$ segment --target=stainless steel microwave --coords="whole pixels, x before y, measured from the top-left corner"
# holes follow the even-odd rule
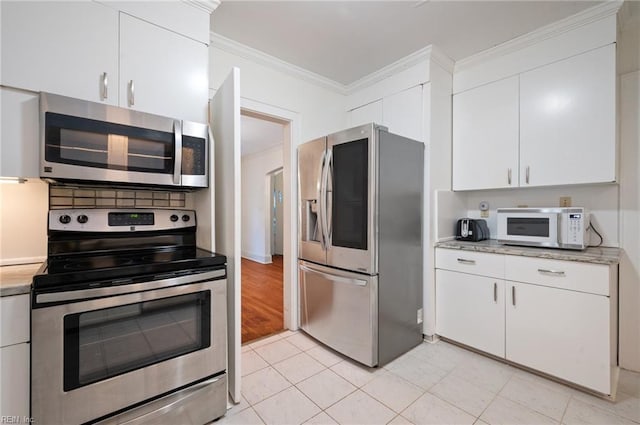
[[[505,244],[581,250],[585,249],[589,242],[590,217],[584,208],[573,207],[569,208],[560,207],[556,208],[497,208],[497,234],[498,242]]]
[[[40,177],[56,180],[83,181],[198,188],[208,186],[208,170],[210,134],[208,125],[170,118],[113,106],[76,99],[48,93],[40,93],[41,159]]]

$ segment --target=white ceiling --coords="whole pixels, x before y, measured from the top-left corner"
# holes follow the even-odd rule
[[[284,132],[284,126],[281,124],[247,115],[241,114],[241,155],[243,156],[263,151],[274,148],[283,144]]]
[[[218,34],[345,85],[352,83],[430,44],[437,46],[452,59],[459,60],[600,3],[593,1],[406,1],[245,1],[224,0],[212,15],[212,30]]]

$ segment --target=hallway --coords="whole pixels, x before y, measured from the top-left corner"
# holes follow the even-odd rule
[[[242,294],[241,298],[242,308],[242,324],[241,328],[242,338],[242,344],[283,330],[283,255],[273,255],[271,264],[263,264],[242,258]]]

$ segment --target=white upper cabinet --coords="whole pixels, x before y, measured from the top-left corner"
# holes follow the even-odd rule
[[[172,117],[200,122],[207,122],[208,74],[208,49],[207,45],[121,13],[120,18],[120,102],[121,106]]]
[[[488,84],[458,94],[453,97],[453,114],[454,118],[453,135],[453,190],[464,190],[504,188],[518,185],[519,96],[518,75]]]
[[[349,112],[349,123],[353,127],[373,122],[386,126],[390,132],[416,140],[423,141],[422,132],[423,134],[423,86],[419,85],[403,91],[389,95],[377,100],[354,109]]]
[[[378,124],[382,124],[383,118],[382,99],[378,100],[354,109],[349,112],[350,125],[353,127],[366,124],[373,122]]]
[[[35,91],[48,91],[68,96],[117,105],[118,101],[117,87],[118,67],[118,11],[94,2],[39,2],[1,1],[1,6],[2,60],[1,85]],[[107,87],[103,87],[106,79]]]
[[[382,99],[382,123],[389,128],[390,132],[416,140],[423,141],[422,133],[423,117],[423,98],[422,96],[423,88],[422,84],[403,91],[387,96]]]
[[[0,120],[1,124],[0,129],[0,176],[7,177],[39,177],[40,140],[39,135],[39,98],[37,94],[23,91],[0,87]]]
[[[520,81],[520,186],[534,186],[611,182],[616,181],[616,68],[615,44],[611,44],[522,74]]]

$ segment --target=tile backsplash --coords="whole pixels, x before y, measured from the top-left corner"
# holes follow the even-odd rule
[[[186,194],[182,192],[142,188],[128,189],[116,189],[96,187],[74,187],[62,185],[50,185],[49,192],[49,203],[50,209],[76,208],[186,208]]]

